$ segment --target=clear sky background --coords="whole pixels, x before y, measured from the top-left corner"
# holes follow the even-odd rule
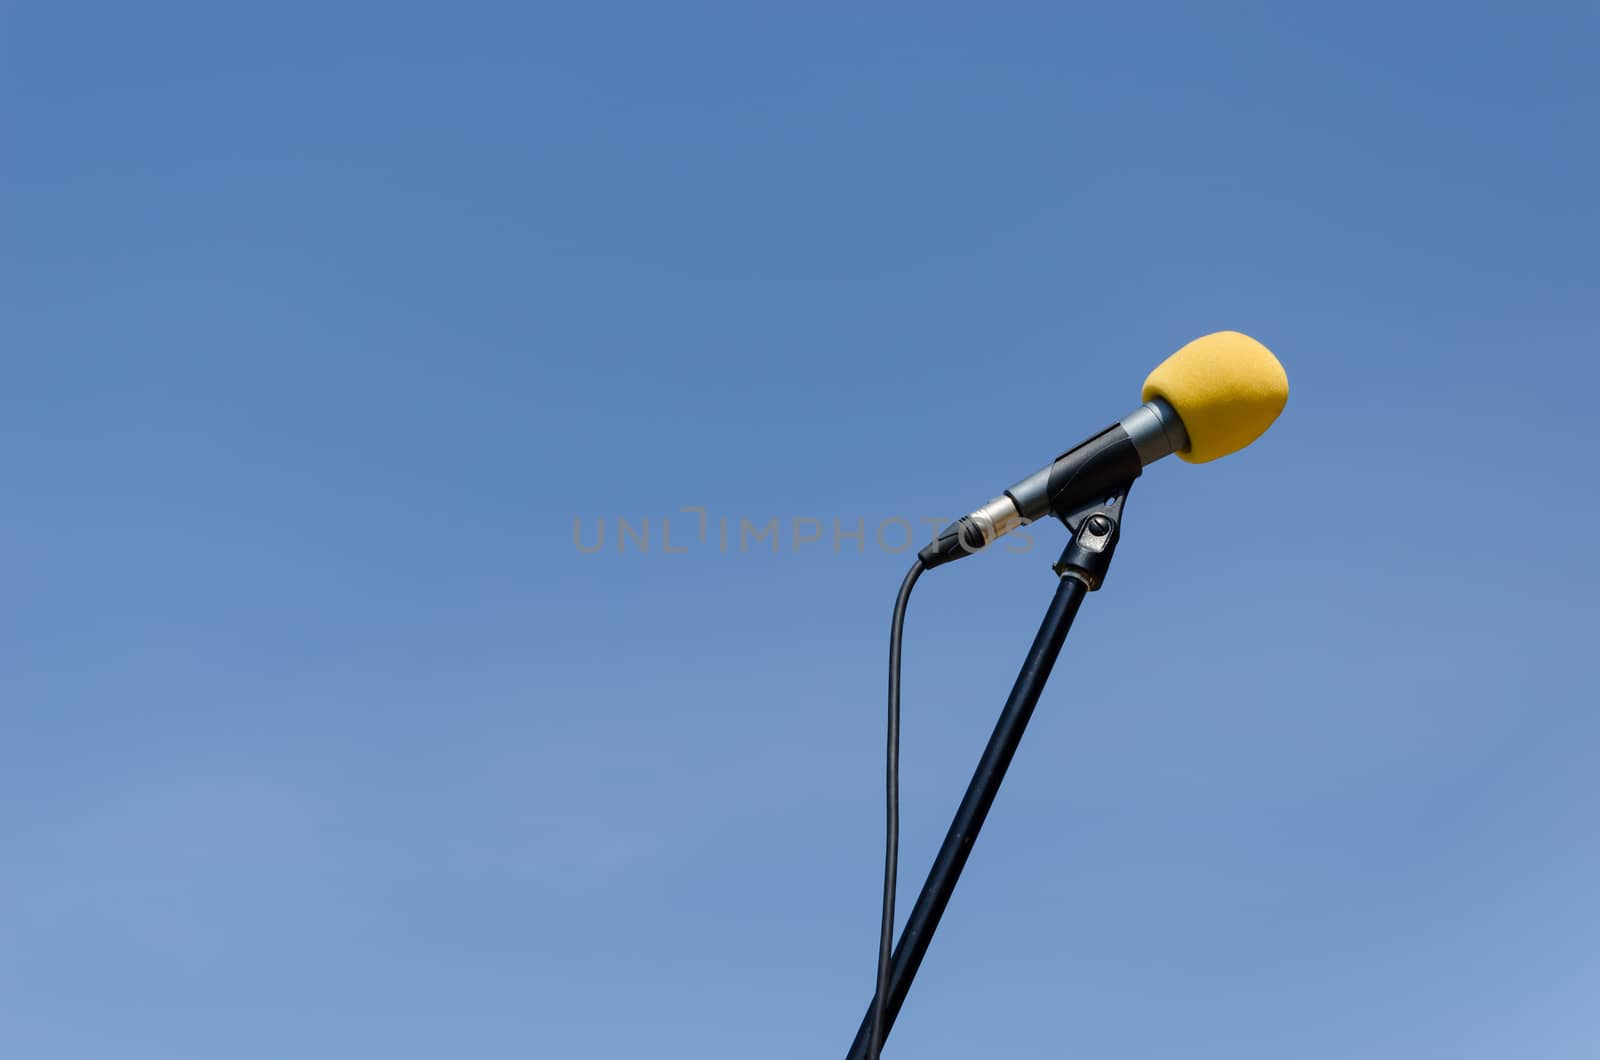
[[[887,1051],[896,1057],[1593,1058],[1600,1052],[1600,719],[1594,674],[1596,483],[1599,17],[1593,4],[1090,5],[179,3],[6,3],[0,446],[0,1054],[24,1060],[842,1056],[871,992],[878,901],[884,652],[892,594],[908,561],[897,522],[961,513],[1132,407],[1147,369],[1193,336],[1244,329],[1279,352],[1293,384],[1287,412],[1257,447],[1214,465],[1157,464],[1134,489],[1116,569],[1084,610]],[[1028,553],[993,553],[929,575],[913,600],[906,651],[904,910],[921,879],[1051,592],[1060,528],[1039,525]],[[782,538],[739,551],[737,521],[776,519]],[[651,551],[617,550],[617,520],[651,521]],[[794,519],[818,519],[823,540],[795,545]]]

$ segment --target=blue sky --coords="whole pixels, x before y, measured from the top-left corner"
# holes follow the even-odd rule
[[[894,1056],[1592,1058],[1600,1048],[1593,540],[1600,497],[1588,459],[1600,338],[1593,5],[867,5],[6,4],[0,551],[0,1053],[24,1059],[842,1056],[871,991],[877,908],[883,668],[888,609],[908,556],[877,545],[877,526],[962,512],[1132,407],[1147,369],[1195,335],[1244,329],[1279,353],[1293,385],[1287,412],[1257,447],[1213,465],[1157,464],[1133,491],[1116,569],[1084,610],[887,1051]],[[913,600],[906,650],[904,903],[921,878],[1048,598],[1060,530],[1039,525],[1028,553],[987,555],[929,575]],[[652,551],[575,548],[574,526],[652,521]],[[714,547],[717,519],[781,520],[779,551]],[[794,545],[794,519],[818,519],[824,540]],[[832,521],[869,535],[833,548]]]

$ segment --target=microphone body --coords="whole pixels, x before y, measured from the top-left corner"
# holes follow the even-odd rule
[[[935,567],[983,549],[1011,530],[1049,515],[1066,516],[1082,506],[1101,501],[1140,475],[1145,465],[1188,447],[1188,435],[1181,420],[1170,404],[1158,397],[1062,454],[991,501],[946,527],[934,542],[918,553],[925,567]]]

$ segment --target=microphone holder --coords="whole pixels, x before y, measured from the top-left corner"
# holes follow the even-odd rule
[[[1132,478],[1101,499],[1070,512],[1056,512],[1073,536],[1053,567],[1058,579],[1056,591],[920,893],[893,951],[882,1034],[887,1039],[924,957],[1085,595],[1102,586],[1119,539],[1124,503],[1132,483]],[[875,993],[848,1053],[847,1060],[869,1060]]]

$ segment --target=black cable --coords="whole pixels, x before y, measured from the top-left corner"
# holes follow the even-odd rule
[[[886,1021],[894,927],[899,833],[899,772],[901,651],[903,628],[908,601],[913,588],[925,568],[920,558],[913,562],[900,587],[892,615],[889,660],[887,724],[886,780],[886,808],[887,812],[885,866],[876,986],[868,1055],[869,1060],[879,1060]]]

